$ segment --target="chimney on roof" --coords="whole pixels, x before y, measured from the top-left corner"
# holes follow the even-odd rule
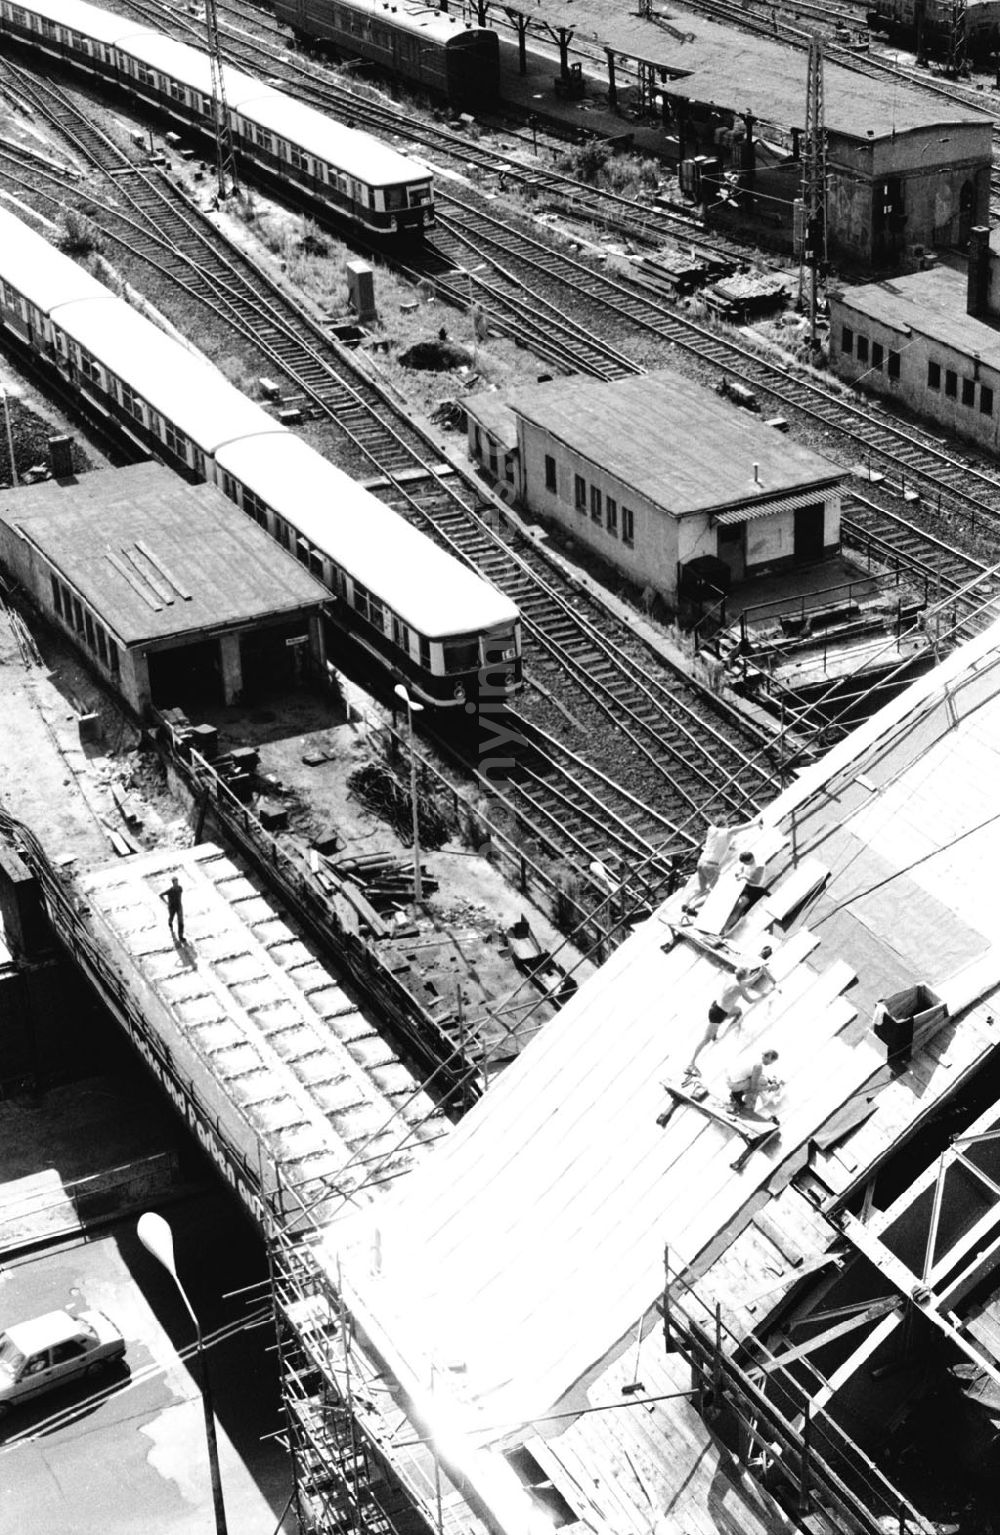
[[[985,226],[973,226],[970,232],[967,272],[967,311],[970,316],[981,317],[987,313],[990,278],[990,265],[989,228]]]
[[[758,462],[753,462],[753,477],[755,485],[761,485],[760,472],[760,467]]]

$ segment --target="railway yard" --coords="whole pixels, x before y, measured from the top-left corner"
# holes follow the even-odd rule
[[[329,7],[358,49],[307,39],[307,8],[217,0],[217,64],[227,66],[226,132],[211,143],[219,79],[175,44],[203,51],[216,10],[137,0],[97,6],[0,1],[0,207],[86,270],[86,280],[0,250],[0,553],[19,541],[27,563],[0,564],[0,953],[0,1110],[135,1070],[180,1113],[181,1176],[62,1216],[0,1164],[0,1262],[38,1263],[38,1293],[57,1293],[45,1253],[223,1177],[268,1253],[251,1293],[271,1312],[291,1491],[285,1508],[271,1443],[255,1507],[249,1454],[240,1468],[244,1528],[397,1535],[588,1529],[610,1535],[801,1529],[826,1535],[997,1531],[994,1396],[1000,1391],[991,1141],[1000,938],[991,910],[996,631],[1000,598],[1000,459],[962,430],[957,404],[992,415],[993,248],[975,233],[1000,200],[1000,68],[970,21],[911,41],[889,4],[687,0],[682,14],[543,0],[532,11],[463,5],[444,100],[419,32],[385,63],[391,18]],[[311,575],[316,616],[283,626],[262,607],[216,641],[195,618],[187,564],[142,540],[102,550],[67,521],[64,565],[33,529],[34,488],[123,471],[153,455],[193,488],[228,497],[272,536],[275,575],[294,554]],[[811,258],[790,231],[822,194],[821,228],[859,223],[824,183],[854,151],[826,150],[821,71],[827,69],[831,146],[838,100],[869,91],[892,128],[857,155],[881,153],[869,221],[924,178],[923,156],[992,122],[992,156],[939,194],[935,248],[892,232],[894,262]],[[535,460],[524,420],[553,379],[628,389],[662,374],[691,393],[692,468],[678,468],[674,543],[660,537],[639,482],[551,433]],[[833,336],[826,297],[939,266],[968,276],[968,313],[983,329],[926,365],[925,409],[834,372],[835,350],[899,379],[917,354],[913,333]],[[223,374],[218,422],[144,392],[86,316],[106,291]],[[780,46],[801,72],[802,118],[760,126],[761,108],[710,94],[722,28],[754,74]],[[753,1136],[711,1083],[738,1032],[741,1047],[780,1049],[779,1117]],[[130,662],[152,700],[139,716],[127,701],[113,582],[176,628],[174,660]],[[965,1481],[931,1450],[937,1409],[986,1435]],[[356,484],[339,544],[308,497],[326,459]],[[777,475],[753,435],[828,467],[829,502]],[[311,450],[300,487],[226,464],[301,463],[290,433]],[[450,558],[398,546],[372,497]],[[794,183],[803,207],[767,224],[767,190]],[[711,1001],[706,1074],[681,1068]],[[186,894],[179,941],[159,898],[177,874]],[[891,1006],[912,992],[901,1044],[880,1045]],[[728,1033],[715,1016],[732,970],[743,991]],[[67,1021],[77,1011],[101,1043],[89,1065]],[[975,1204],[945,1169],[969,1146]],[[740,465],[729,500],[711,489],[724,455]],[[735,849],[759,869],[738,901]],[[69,1507],[47,1491],[43,1517],[59,1529]],[[93,1132],[92,1175],[118,1157]],[[488,593],[503,621],[464,617]],[[83,1421],[67,1386],[61,1428]],[[964,1368],[964,1407],[942,1406]],[[678,1111],[655,1116],[660,1082]],[[126,1069],[107,1040],[133,1045]]]

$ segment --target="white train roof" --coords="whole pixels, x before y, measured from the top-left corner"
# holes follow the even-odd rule
[[[295,144],[322,162],[330,164],[372,187],[431,180],[431,171],[420,162],[402,154],[368,135],[339,123],[292,98],[257,84],[257,96],[235,103],[229,94],[227,81],[227,97],[230,106],[279,137]]]
[[[250,438],[227,444],[217,455],[218,466],[252,489],[268,507],[300,531],[311,544],[326,553],[333,562],[378,595],[405,622],[428,639],[439,639],[513,623],[519,615],[513,602],[446,552],[293,434]]]
[[[102,43],[113,43],[146,31],[134,21],[111,11],[85,3],[81,0],[18,0],[29,13],[45,17],[57,24],[71,28]]]
[[[431,174],[427,167],[360,131],[348,127],[266,85],[254,77],[227,65],[224,69],[227,104],[231,108],[279,136],[298,145],[314,157],[367,184],[379,186],[428,180]],[[115,43],[126,53],[205,96],[211,96],[212,86],[208,54],[152,29],[142,29],[115,14],[78,0],[26,0],[28,10],[104,42]]]
[[[238,437],[267,432],[279,435],[288,432],[232,385],[211,363],[162,331],[120,299],[110,296],[60,305],[53,316],[54,322],[120,379],[127,381],[136,394],[172,423],[208,455],[213,455],[219,445]]]
[[[373,21],[384,20],[396,28],[438,43],[444,43],[460,35],[471,36],[495,36],[491,29],[468,25],[457,15],[443,13],[432,7],[410,7],[387,0],[338,0],[338,4]]]
[[[0,207],[0,274],[19,292],[42,311],[47,313],[54,305],[74,300],[108,297],[108,290],[84,269],[11,213]]]

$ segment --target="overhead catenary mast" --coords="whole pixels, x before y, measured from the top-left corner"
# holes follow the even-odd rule
[[[809,309],[811,342],[816,346],[818,272],[827,255],[827,144],[826,139],[822,42],[815,36],[809,40],[805,137],[802,153],[802,195],[804,222],[800,267],[800,303],[804,298],[805,272],[809,269]]]
[[[239,185],[236,158],[228,112],[216,0],[206,0],[206,22],[211,75],[213,128],[215,137],[218,191],[219,201],[225,200],[230,190],[237,195],[239,191]],[[227,176],[231,186],[227,191]]]

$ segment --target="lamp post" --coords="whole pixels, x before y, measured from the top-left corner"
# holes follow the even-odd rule
[[[166,1220],[155,1213],[147,1212],[142,1215],[137,1224],[137,1233],[142,1244],[171,1276],[195,1327],[201,1382],[201,1390],[214,1506],[216,1535],[228,1535],[220,1472],[215,1419],[201,1328],[196,1315],[176,1272],[172,1231]]]
[[[13,487],[18,487],[19,483],[15,460],[14,447],[10,414],[10,395],[7,387],[0,383],[0,396],[3,402],[7,445],[10,462],[11,482]]]
[[[406,705],[407,713],[411,777],[411,799],[414,865],[413,882],[413,899],[415,906],[420,906],[422,899],[422,888],[419,835],[419,813],[417,791],[417,768],[414,745],[413,713],[422,711],[423,705],[411,698],[405,686],[402,683],[395,685],[394,692]]]

